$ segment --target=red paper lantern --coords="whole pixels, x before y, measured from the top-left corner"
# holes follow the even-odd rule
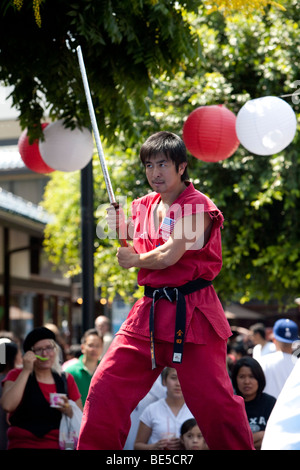
[[[236,118],[235,114],[222,105],[212,105],[197,108],[189,115],[183,127],[183,139],[188,150],[193,156],[201,160],[209,162],[216,162],[230,157],[237,149],[239,145],[235,127],[236,123]]]
[[[30,145],[29,140],[27,134],[27,130],[24,130],[21,135],[18,142],[18,148],[22,159],[25,165],[31,170],[38,173],[50,173],[55,171],[45,163],[41,156],[39,149],[39,140],[37,139]],[[47,123],[42,124],[42,130],[49,124]]]

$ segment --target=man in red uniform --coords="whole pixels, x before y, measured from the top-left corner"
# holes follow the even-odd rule
[[[126,269],[139,267],[138,284],[145,286],[145,295],[134,305],[93,377],[84,411],[78,449],[122,449],[130,428],[130,414],[149,390],[165,366],[176,368],[186,403],[196,419],[210,450],[254,450],[253,442],[242,398],[234,395],[226,367],[226,344],[231,332],[222,307],[211,282],[221,270],[222,260],[220,230],[223,224],[223,216],[212,201],[194,188],[187,178],[187,161],[185,145],[179,137],[169,132],[160,132],[149,137],[141,148],[140,157],[145,167],[147,179],[154,192],[134,201],[132,205],[132,218],[127,227],[134,245],[119,248],[117,256],[120,266]],[[108,216],[109,226],[113,224],[113,216]]]

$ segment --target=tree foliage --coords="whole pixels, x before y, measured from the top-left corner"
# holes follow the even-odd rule
[[[253,299],[268,301],[275,299],[289,303],[299,294],[299,225],[297,219],[299,208],[299,158],[297,150],[300,141],[297,134],[292,144],[278,155],[267,157],[251,155],[241,146],[234,156],[224,162],[212,165],[199,163],[196,166],[201,176],[202,186],[216,201],[223,211],[226,219],[223,234],[223,250],[224,268],[217,282],[220,294],[226,299],[245,301]],[[226,20],[223,28],[209,28],[217,19],[212,17],[209,24],[200,24],[201,31],[210,35],[211,41],[205,57],[211,73],[217,74],[215,78],[215,95],[204,104],[214,104],[219,101],[227,103],[231,110],[237,112],[246,99],[269,95],[279,96],[297,91],[299,64],[299,38],[297,32],[299,20],[299,8],[296,2],[289,2],[286,13],[271,9],[265,16],[243,17],[238,15]],[[297,114],[299,109],[297,97],[289,97],[289,103]]]
[[[143,169],[138,162],[138,148],[148,135],[158,130],[167,129],[182,135],[182,126],[189,113],[198,106],[223,103],[236,114],[247,100],[262,96],[291,94],[299,88],[300,39],[299,34],[300,8],[296,0],[286,0],[286,12],[271,7],[264,13],[250,16],[236,15],[224,18],[220,13],[206,14],[201,4],[197,13],[180,12],[193,41],[194,53],[173,62],[175,54],[167,60],[156,62],[149,68],[145,88],[139,86],[141,74],[125,76],[125,67],[120,74],[120,89],[110,85],[114,82],[111,75],[107,86],[107,75],[100,74],[97,66],[92,81],[93,97],[97,104],[96,111],[103,135],[108,138],[105,149],[113,185],[117,196],[126,195],[128,204],[132,198],[140,196],[148,190]],[[241,146],[233,157],[218,163],[204,163],[189,155],[190,176],[196,187],[214,200],[225,215],[223,234],[223,269],[214,283],[223,301],[245,301],[257,299],[267,302],[275,300],[289,304],[299,295],[300,273],[299,241],[300,229],[298,220],[300,191],[299,152],[299,135],[297,134],[292,144],[279,154],[269,157],[252,155]],[[80,232],[78,222],[80,216],[78,176],[56,173],[52,174],[45,197],[45,204],[48,210],[56,216],[56,222],[47,227],[46,248],[53,261],[71,275],[80,271]],[[95,235],[95,260],[96,282],[113,294],[134,291],[136,278],[135,273],[119,269],[114,255],[117,242],[108,238],[100,239]],[[109,204],[98,159],[94,158],[96,224],[103,219],[103,205]],[[99,38],[93,42],[93,26],[90,31],[82,16],[82,38],[87,34],[84,44],[91,70],[92,56],[97,53]],[[76,119],[85,115],[83,103],[73,106],[71,91],[68,97],[61,100],[62,113],[76,109]],[[136,16],[140,2],[125,3],[126,17]],[[136,64],[143,69],[147,60],[145,42]],[[134,52],[128,39],[121,44],[125,54],[132,59]],[[99,104],[102,99],[102,86],[106,91],[106,100],[110,103],[105,113]],[[286,99],[299,115],[299,99],[295,96]],[[157,4],[142,2],[149,13]],[[110,45],[116,52],[117,35]],[[123,63],[115,54],[112,61],[116,64]],[[118,105],[123,98],[127,113]],[[168,27],[160,21],[161,35],[165,25],[168,34]],[[64,44],[63,48],[65,55],[71,54]],[[78,91],[77,100],[84,100]],[[170,2],[158,2],[166,7]],[[76,88],[72,81],[71,90]],[[73,64],[74,75],[77,67]]]
[[[81,45],[94,102],[100,131],[111,141],[124,134],[127,143],[140,134],[133,117],[146,111],[144,99],[151,84],[151,77],[160,75],[164,70],[174,73],[182,63],[184,57],[195,55],[196,36],[192,34],[184,15],[182,4],[187,11],[196,10],[197,0],[178,1],[170,0],[43,0],[40,5],[41,28],[36,23],[32,9],[32,0],[24,0],[22,7],[18,9],[11,0],[3,0],[0,4],[0,80],[15,87],[12,96],[14,104],[20,111],[20,123],[23,128],[28,127],[31,138],[41,136],[40,122],[43,118],[45,106],[52,118],[64,118],[66,125],[89,126],[90,122],[76,54],[76,46]]]

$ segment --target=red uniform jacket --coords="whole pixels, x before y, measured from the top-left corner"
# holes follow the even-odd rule
[[[153,210],[160,201],[160,193],[153,192],[132,202],[132,218],[134,225],[134,233],[133,242],[135,250],[139,253],[149,252],[166,241],[176,222],[180,217],[203,212],[208,212],[213,220],[213,224],[209,240],[202,249],[194,250],[188,249],[177,263],[164,269],[158,270],[140,269],[138,275],[138,285],[148,285],[152,287],[176,287],[201,277],[207,280],[212,280],[219,274],[222,264],[221,234],[220,230],[223,224],[223,215],[210,199],[194,188],[193,184],[189,183],[186,189],[180,195],[169,209],[159,229],[155,230],[153,218]],[[213,286],[209,286],[186,296],[186,341],[198,344],[205,344],[208,340],[202,320],[204,314],[220,338],[226,339],[232,334],[221,304]],[[149,315],[152,299],[148,297],[143,297],[136,302],[130,311],[126,320],[121,327],[120,333],[149,338]],[[176,305],[164,299],[157,301],[155,313],[155,340],[174,342],[174,336]]]

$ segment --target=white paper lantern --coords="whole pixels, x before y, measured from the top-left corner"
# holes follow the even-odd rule
[[[259,155],[272,155],[281,151],[291,143],[296,133],[297,121],[295,113],[289,104],[280,98],[272,96],[268,96],[248,101],[240,110],[237,115],[236,124],[236,133],[241,144],[250,152]]]
[[[45,163],[55,170],[69,172],[80,170],[86,166],[92,158],[93,152],[93,140],[91,132],[86,128],[82,130],[77,128],[73,130],[69,128],[65,128],[62,120],[58,120],[48,125],[44,130],[44,140],[39,140],[39,147],[40,153]]]

